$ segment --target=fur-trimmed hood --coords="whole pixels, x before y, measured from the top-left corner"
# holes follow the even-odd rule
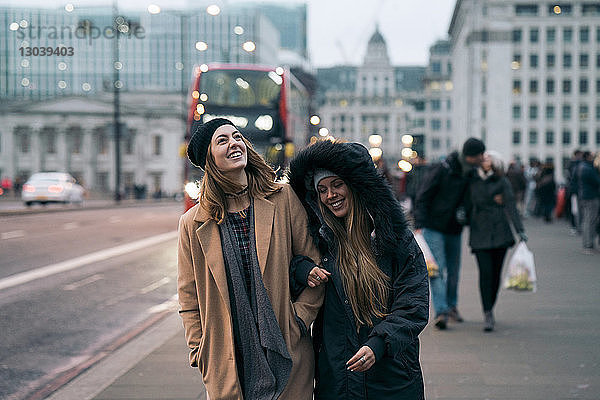
[[[363,145],[356,143],[333,142],[328,140],[322,140],[301,151],[291,163],[288,172],[289,182],[303,204],[308,214],[310,232],[315,242],[322,248],[319,231],[322,225],[322,219],[318,205],[318,196],[314,188],[313,180],[314,170],[318,168],[328,170],[334,173],[344,180],[355,196],[359,196],[363,200],[368,212],[373,219],[375,228],[375,251],[379,254],[388,254],[397,252],[401,242],[407,242],[412,239],[412,235],[407,235],[408,227],[401,206],[395,197],[388,182],[376,169],[369,153]]]

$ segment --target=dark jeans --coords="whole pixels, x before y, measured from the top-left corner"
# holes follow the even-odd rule
[[[475,255],[478,263],[479,271],[479,279],[480,293],[484,312],[492,310],[495,304],[500,284],[502,267],[507,250],[507,248],[496,248],[498,249],[476,250]]]

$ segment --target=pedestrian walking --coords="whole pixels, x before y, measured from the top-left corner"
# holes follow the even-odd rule
[[[437,328],[442,330],[446,329],[448,320],[464,322],[457,308],[458,296],[458,286],[460,270],[461,236],[464,219],[464,200],[469,180],[474,171],[474,167],[480,166],[486,146],[480,139],[470,138],[463,145],[462,153],[454,152],[449,155],[444,162],[432,165],[419,189],[415,206],[415,230],[421,231],[439,267],[439,275],[430,277],[430,284],[434,309],[436,315],[434,323]]]
[[[383,177],[378,174],[366,147],[356,143],[321,141],[300,152],[290,165],[290,183],[307,210],[311,235],[324,255],[322,268],[296,269],[296,279],[310,286],[325,284],[325,302],[313,327],[317,364],[315,399],[347,400],[374,399],[416,400],[424,399],[423,379],[419,359],[419,334],[427,325],[429,304],[427,274],[424,258],[406,222],[400,205]]]
[[[509,164],[508,170],[506,172],[506,177],[509,181],[512,189],[519,212],[524,213],[524,200],[525,192],[527,185],[527,180],[526,180],[523,168],[520,163],[514,161]]]
[[[577,191],[577,176],[576,172],[578,167],[582,160],[583,153],[580,149],[575,150],[567,168],[567,182],[566,186],[567,190],[567,202],[569,213],[569,218],[571,226],[570,233],[573,236],[581,233],[581,216]]]
[[[583,152],[583,158],[576,171],[577,184],[575,188],[578,194],[582,217],[582,229],[583,249],[584,253],[589,254],[593,253],[596,230],[600,205],[600,174],[593,164],[594,159],[594,155],[588,151]]]
[[[276,183],[275,174],[230,120],[218,118],[200,126],[190,140],[187,153],[191,163],[205,170],[198,203],[181,217],[179,224],[178,263],[178,292],[180,311],[190,352],[190,365],[200,369],[210,399],[268,399],[311,400],[314,374],[314,357],[311,340],[307,332],[322,304],[323,288],[306,288],[292,303],[289,284],[289,266],[294,255],[309,257],[311,267],[321,258],[309,235],[305,210],[289,185]]]
[[[539,215],[543,217],[545,222],[549,223],[552,222],[552,212],[556,204],[556,183],[554,177],[554,165],[551,163],[545,163],[541,169],[536,180],[536,186],[535,193],[537,205],[535,209],[539,209]]]
[[[535,189],[536,187],[536,178],[540,171],[540,162],[536,159],[531,159],[528,167],[525,171],[525,177],[527,182],[527,186],[525,194],[525,209],[524,216],[527,217],[535,215],[535,211],[537,206],[536,201]]]
[[[504,167],[500,155],[494,151],[485,152],[484,160],[470,184],[466,203],[468,220],[470,225],[469,245],[476,258],[479,270],[479,287],[484,316],[484,331],[489,332],[494,329],[495,321],[493,310],[496,302],[501,280],[501,274],[504,261],[508,248],[515,244],[511,224],[521,241],[526,241],[527,237],[516,205],[516,200],[512,190],[512,186],[504,173]]]

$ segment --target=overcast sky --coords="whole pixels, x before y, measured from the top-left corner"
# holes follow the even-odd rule
[[[312,63],[316,66],[328,66],[342,64],[361,64],[365,52],[367,41],[374,31],[377,23],[387,43],[392,65],[426,65],[429,48],[436,40],[446,38],[449,24],[456,0],[306,0],[309,11],[308,19],[309,45]],[[30,6],[61,7],[70,2],[76,6],[103,5],[111,5],[111,0],[24,0],[14,1],[0,0],[0,5],[8,5],[17,7]],[[150,4],[157,4],[164,8],[184,7],[191,0],[119,0],[119,7],[143,10]],[[227,3],[239,2],[244,0],[214,1],[225,9]],[[277,0],[276,3],[299,3],[299,0]]]

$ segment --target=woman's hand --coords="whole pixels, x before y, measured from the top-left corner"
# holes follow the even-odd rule
[[[352,358],[346,363],[347,369],[353,372],[364,372],[371,368],[374,364],[376,360],[373,352],[370,347],[366,346],[362,346]]]
[[[307,282],[309,287],[314,287],[319,286],[322,282],[327,282],[331,273],[323,268],[318,267],[314,267],[310,272],[308,276],[308,282]]]

